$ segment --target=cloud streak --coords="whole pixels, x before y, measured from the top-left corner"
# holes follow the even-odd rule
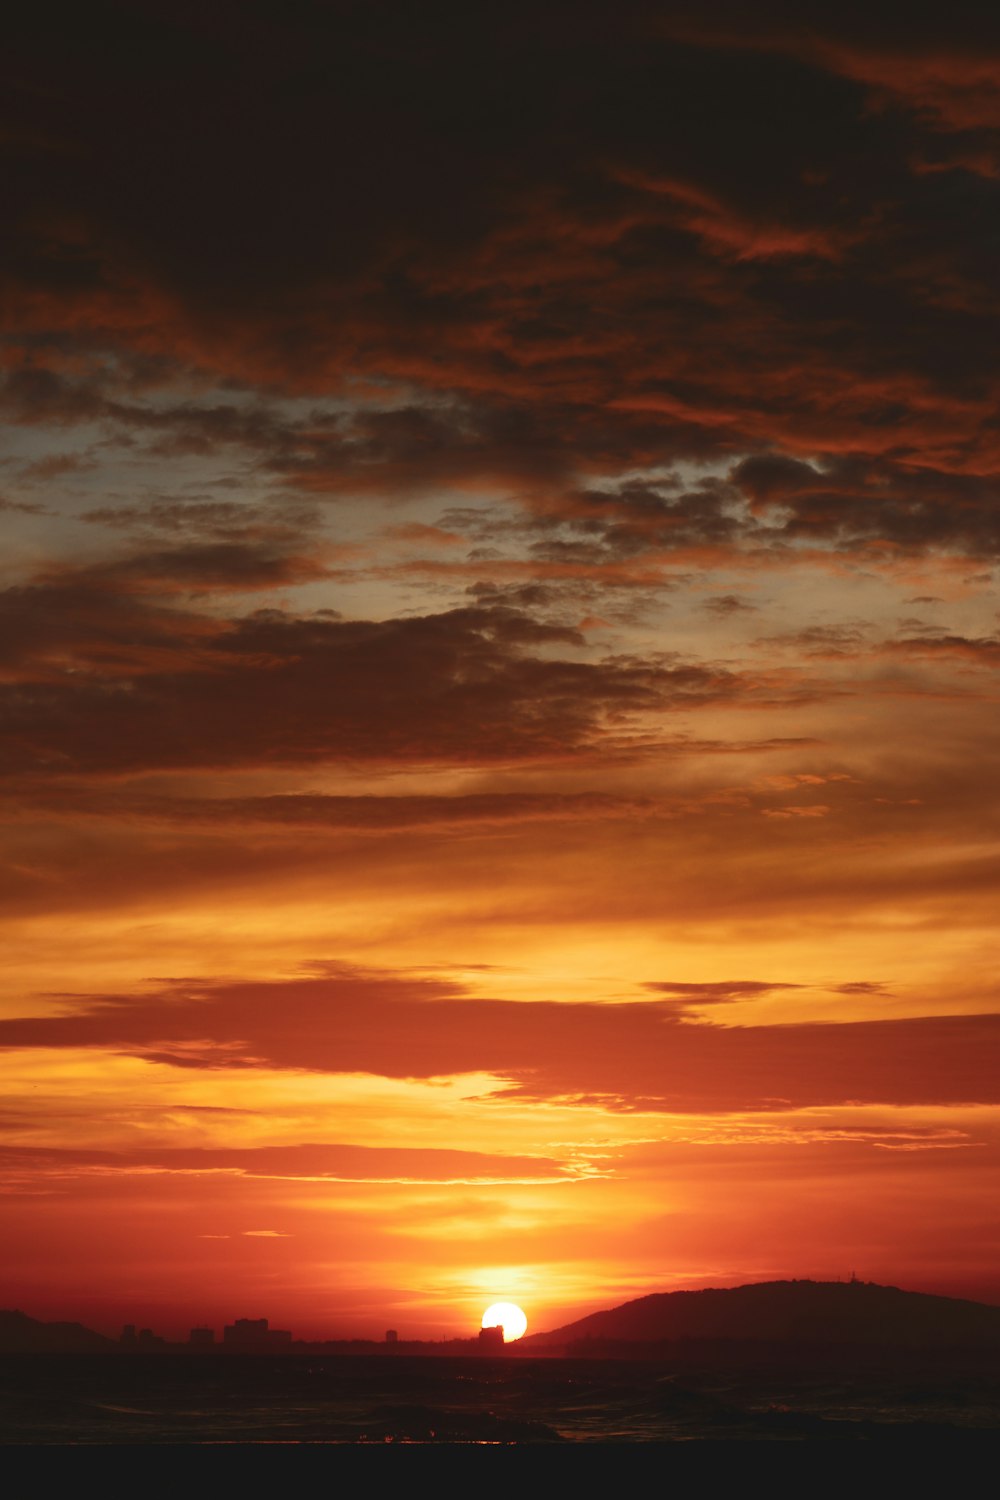
[[[614,1109],[677,1112],[775,1110],[855,1103],[944,1105],[999,1104],[997,1061],[1000,1017],[990,1014],[770,1026],[685,1025],[687,1010],[761,996],[786,987],[755,981],[713,985],[655,984],[671,998],[635,1004],[552,1004],[464,998],[459,987],[438,981],[347,974],[285,983],[171,987],[150,1001],[111,996],[72,1014],[0,1021],[0,1045],[8,1047],[101,1047],[186,1067],[221,1069],[260,1066],[408,1078],[492,1072],[506,1082],[509,1094],[528,1100],[589,1098]]]

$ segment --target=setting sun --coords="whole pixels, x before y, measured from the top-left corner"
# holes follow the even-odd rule
[[[527,1328],[527,1319],[521,1308],[509,1302],[498,1302],[490,1306],[483,1314],[482,1328],[502,1327],[505,1344],[522,1338]]]

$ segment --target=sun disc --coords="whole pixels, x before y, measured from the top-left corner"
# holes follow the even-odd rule
[[[509,1343],[521,1338],[527,1329],[527,1319],[522,1309],[515,1304],[507,1302],[499,1302],[491,1305],[482,1316],[482,1328],[502,1326],[505,1342]]]

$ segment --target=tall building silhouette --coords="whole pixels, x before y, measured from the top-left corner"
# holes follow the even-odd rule
[[[223,1332],[223,1344],[226,1349],[236,1352],[266,1352],[290,1346],[292,1339],[290,1330],[270,1329],[267,1318],[253,1319],[235,1319],[234,1324],[225,1326]]]

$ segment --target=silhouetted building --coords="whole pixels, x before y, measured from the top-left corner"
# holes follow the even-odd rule
[[[146,1351],[163,1348],[166,1342],[164,1338],[156,1335],[148,1328],[144,1328],[139,1331],[137,1343],[139,1349]]]
[[[195,1327],[190,1330],[189,1339],[189,1345],[201,1348],[214,1346],[214,1330],[207,1327]]]
[[[292,1336],[289,1330],[270,1329],[266,1318],[260,1319],[236,1319],[233,1325],[225,1325],[223,1333],[223,1343],[227,1349],[239,1352],[265,1352],[278,1348],[291,1346]]]
[[[398,1341],[398,1331],[395,1329],[387,1329],[385,1337],[385,1342],[388,1344],[396,1344]]]
[[[266,1318],[253,1320],[253,1319],[236,1319],[234,1324],[224,1326],[223,1341],[225,1346],[243,1348],[255,1345],[266,1343],[268,1330],[268,1322]]]
[[[479,1343],[482,1350],[487,1351],[495,1349],[503,1349],[505,1345],[504,1331],[502,1325],[481,1328],[479,1335]]]
[[[134,1324],[125,1324],[120,1337],[120,1344],[124,1347],[131,1348],[135,1348],[137,1343],[136,1328]]]

